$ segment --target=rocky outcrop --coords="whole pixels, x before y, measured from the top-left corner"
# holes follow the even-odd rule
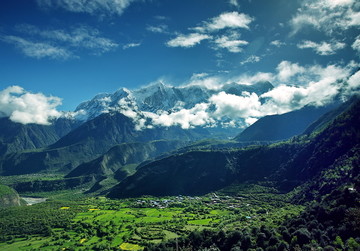
[[[23,204],[23,203],[18,193],[13,189],[9,187],[4,185],[0,185],[0,208],[15,206],[19,206]]]

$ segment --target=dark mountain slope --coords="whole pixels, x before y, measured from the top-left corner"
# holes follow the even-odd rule
[[[266,116],[260,119],[237,136],[236,135],[235,140],[240,141],[275,141],[287,139],[296,135],[303,133],[306,128],[324,114],[330,110],[336,108],[335,104],[322,107],[306,106],[304,108],[294,111],[279,115]]]
[[[179,127],[170,127],[168,128],[162,127],[137,131],[131,119],[119,113],[108,114],[110,113],[99,116],[85,123],[72,131],[57,142],[46,149],[9,154],[0,159],[0,175],[9,175],[35,173],[43,171],[48,172],[58,172],[67,173],[80,164],[93,160],[105,153],[112,147],[119,144],[126,143],[145,142],[162,139],[190,141],[202,138],[209,135],[205,129],[184,130]]]
[[[120,143],[139,142],[146,142],[159,139],[182,140],[186,140],[188,141],[200,138],[208,134],[206,130],[199,129],[195,130],[184,130],[179,127],[160,127],[152,129],[146,129],[139,131],[135,129],[134,124],[131,119],[120,113],[105,113],[85,123],[61,139],[50,147],[52,149],[65,147],[73,145],[85,145],[89,146],[89,150],[95,154],[104,153],[111,147]]]
[[[153,162],[139,169],[136,174],[127,178],[117,186],[110,192],[109,196],[117,198],[122,197],[129,197],[145,195],[168,195],[191,194],[199,194],[208,192],[210,188],[215,190],[234,180],[234,170],[231,169],[231,156],[220,152],[190,152],[183,155],[174,156]]]
[[[47,125],[29,124],[25,125],[18,123],[13,122],[8,118],[0,118],[0,156],[10,153],[18,152],[29,149],[34,149],[44,147],[54,143],[78,125],[78,122],[68,119],[61,118],[54,121],[51,125]]]
[[[97,158],[91,152],[87,152],[88,148],[83,145],[77,145],[56,149],[49,149],[35,150],[23,152],[9,154],[0,159],[0,175],[15,175],[45,172],[51,173],[52,172],[67,173],[80,164],[87,161]]]
[[[246,182],[269,181],[279,184],[281,188],[289,190],[302,183],[309,181],[318,175],[321,171],[330,167],[340,158],[345,158],[352,151],[358,153],[360,138],[360,103],[359,98],[353,102],[331,123],[323,131],[319,131],[309,136],[295,138],[288,142],[279,143],[268,146],[253,147],[244,149],[228,151],[195,151],[173,156],[142,166],[134,175],[129,177],[113,188],[108,197],[126,197],[139,196],[147,194],[152,195],[199,194],[211,192],[235,182]]]
[[[137,164],[143,162],[143,161],[152,159],[161,155],[167,152],[177,149],[185,145],[184,141],[172,141],[160,140],[158,141],[153,141],[145,143],[125,143],[116,146],[112,148],[106,153],[98,158],[94,160],[80,165],[70,172],[66,177],[74,177],[90,175],[99,176],[107,176],[113,174],[117,171],[117,174],[120,178],[128,176],[127,170],[118,170],[123,167],[130,164]]]
[[[235,181],[253,181],[264,180],[276,170],[280,164],[286,161],[291,155],[296,150],[297,146],[288,145],[284,145],[268,147],[264,146],[255,147],[242,150],[226,151],[192,151],[187,153],[176,155],[150,163],[141,167],[134,175],[127,178],[109,192],[109,197],[131,197],[145,195],[153,195],[157,196],[170,195],[199,195],[215,191],[224,187]]]
[[[360,98],[360,95],[356,95],[354,96],[344,103],[343,103],[336,108],[333,109],[327,112],[318,119],[311,124],[309,126],[303,133],[308,135],[316,131],[319,131],[323,129],[329,124],[338,116],[345,111],[355,102]]]
[[[312,140],[306,143],[302,149],[293,156],[273,178],[278,180],[283,178],[295,184],[299,184],[312,178],[317,175],[322,171],[336,164],[336,162],[342,159],[347,159],[351,156],[358,155],[360,146],[360,98],[353,98],[343,112],[324,128],[314,132],[312,136]],[[292,186],[289,187],[291,190]]]

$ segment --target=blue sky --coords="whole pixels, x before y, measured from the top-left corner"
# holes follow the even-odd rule
[[[1,0],[0,8],[0,91],[14,85],[24,88],[22,93],[42,93],[47,97],[51,95],[62,99],[53,104],[60,110],[74,110],[79,103],[92,97],[101,92],[113,92],[121,87],[135,89],[153,82],[160,80],[172,85],[187,84],[194,80],[208,82],[216,85],[220,81],[245,81],[270,80],[274,85],[303,86],[322,79],[310,79],[312,75],[320,76],[319,70],[327,71],[331,74],[342,70],[348,78],[359,68],[360,40],[359,34],[360,18],[360,2],[353,0],[315,0],[311,1],[279,0],[101,0]]]

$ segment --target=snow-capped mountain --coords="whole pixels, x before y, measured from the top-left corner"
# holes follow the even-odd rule
[[[88,120],[94,118],[103,113],[114,111],[123,111],[124,107],[129,108],[135,111],[148,112],[158,114],[162,112],[166,112],[170,114],[185,109],[191,109],[195,107],[199,104],[209,103],[209,99],[214,95],[224,92],[228,94],[232,94],[238,96],[242,96],[246,93],[255,93],[259,95],[267,92],[273,88],[272,84],[268,82],[261,82],[251,85],[246,85],[234,83],[227,84],[216,90],[207,88],[199,85],[192,85],[176,87],[159,82],[136,90],[130,90],[123,88],[120,89],[114,93],[102,93],[97,95],[91,100],[83,102],[76,108],[75,112],[82,115],[78,115],[78,119],[83,120]]]

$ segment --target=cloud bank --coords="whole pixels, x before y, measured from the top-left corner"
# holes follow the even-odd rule
[[[330,64],[324,67],[319,65],[307,65],[303,66],[289,61],[281,61],[273,73],[260,72],[253,75],[242,75],[234,77],[213,76],[203,73],[193,75],[189,83],[178,88],[189,88],[196,86],[205,88],[212,93],[207,100],[199,103],[188,109],[179,106],[167,111],[160,110],[156,112],[141,111],[135,103],[122,98],[120,112],[134,120],[137,129],[152,128],[156,126],[179,126],[185,129],[193,128],[197,126],[209,127],[220,126],[245,127],[253,123],[258,119],[267,115],[280,114],[299,109],[307,105],[322,106],[332,102],[335,97],[341,96],[345,99],[360,91],[360,71],[353,72],[360,65],[352,61],[346,65]],[[271,81],[276,86],[271,90],[259,93],[244,91],[240,94],[233,94],[226,91],[228,86],[238,85],[254,86],[260,81]]]
[[[351,61],[348,65],[330,64],[326,66],[317,65],[302,65],[288,61],[281,61],[272,72],[259,72],[252,75],[244,74],[238,76],[216,75],[211,75],[204,73],[194,74],[188,82],[178,87],[162,86],[165,97],[166,90],[173,91],[173,88],[188,88],[187,92],[197,91],[201,97],[190,107],[178,102],[169,109],[153,111],[140,109],[142,102],[148,97],[144,92],[139,96],[133,96],[132,91],[126,90],[116,106],[113,105],[114,101],[107,95],[99,95],[96,99],[96,105],[102,107],[104,112],[118,111],[133,120],[137,130],[159,126],[169,127],[174,126],[179,126],[184,129],[190,129],[198,126],[205,127],[223,126],[240,127],[248,126],[263,116],[284,113],[301,108],[306,105],[323,106],[330,102],[336,97],[346,98],[360,91],[360,77],[359,64]],[[32,123],[47,125],[53,119],[64,115],[55,108],[61,104],[60,98],[46,96],[40,93],[31,93],[18,86],[12,86],[0,91],[0,113],[2,117],[9,117],[12,121],[25,124]],[[275,87],[267,89],[258,82],[271,81]],[[238,84],[240,89],[246,87],[248,91],[243,91],[235,94],[231,91]],[[148,89],[151,96],[158,87]],[[199,87],[204,89],[201,93]]]
[[[57,118],[61,116],[60,112],[56,110],[57,106],[61,105],[61,99],[57,97],[47,96],[41,93],[32,93],[28,92],[19,86],[11,86],[1,91],[0,92],[0,115],[3,117],[9,117],[11,121],[26,124],[32,123],[44,125],[49,125],[51,119]]]

